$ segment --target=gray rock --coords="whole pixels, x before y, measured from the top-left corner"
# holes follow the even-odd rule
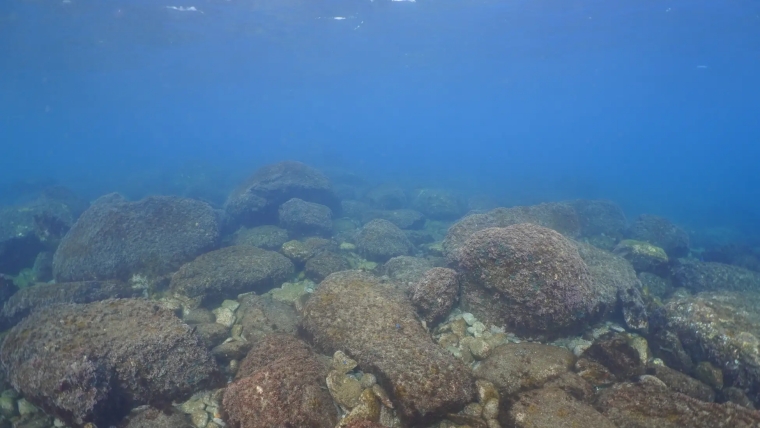
[[[340,203],[332,188],[330,181],[324,174],[300,162],[287,161],[265,166],[258,170],[230,194],[225,204],[225,211],[227,216],[226,227],[234,231],[241,226],[251,227],[259,225],[276,223],[279,206],[293,198],[298,198],[308,202],[313,202],[327,206],[336,214],[340,212]]]
[[[251,228],[242,228],[235,232],[232,238],[233,245],[249,245],[272,251],[279,251],[283,244],[289,240],[289,236],[287,230],[271,225],[264,225]]]
[[[279,209],[279,224],[290,232],[291,236],[323,236],[330,237],[332,230],[332,212],[327,206],[315,203],[307,202],[297,198],[293,198],[282,204]]]
[[[724,290],[741,291],[752,291],[760,290],[760,273],[736,266],[713,262],[705,262],[689,259],[679,259],[672,264],[670,273],[674,283],[678,287],[683,287],[693,292]]]
[[[568,237],[573,238],[579,236],[581,231],[579,218],[572,205],[565,203],[547,203],[531,206],[525,206],[509,208],[497,208],[486,213],[469,215],[451,226],[443,242],[444,253],[449,262],[455,263],[459,258],[460,249],[471,235],[483,229],[495,227],[505,227],[522,223],[530,223],[552,229]]]
[[[690,242],[687,232],[675,225],[665,218],[657,216],[643,214],[637,218],[635,222],[631,225],[627,233],[629,238],[650,243],[665,250],[668,256],[672,258],[678,258],[688,255]]]
[[[414,248],[402,230],[387,220],[377,219],[371,221],[363,226],[357,236],[356,241],[357,250],[367,259],[378,262],[384,262],[393,257],[405,255],[409,255]]]
[[[0,328],[4,329],[15,325],[34,310],[56,304],[69,303],[87,303],[114,298],[123,298],[138,297],[142,295],[143,291],[124,282],[113,280],[109,281],[91,281],[67,283],[54,283],[50,284],[42,283],[23,288],[7,301],[0,312]]]
[[[171,273],[185,263],[216,246],[219,238],[219,222],[213,209],[204,202],[176,197],[160,196],[149,197],[137,202],[128,202],[115,193],[100,198],[80,217],[63,239],[54,256],[53,269],[56,282],[67,282],[112,279],[128,280],[134,275],[143,275],[147,277],[157,277]]]
[[[569,372],[573,366],[575,358],[571,352],[564,348],[534,343],[509,343],[494,348],[490,355],[474,370],[475,377],[492,382],[503,396],[511,396],[527,390],[539,388],[548,382]]]
[[[201,344],[190,328],[167,310],[152,302],[135,299],[104,300],[84,305],[60,305],[47,307],[35,312],[11,330],[0,349],[0,359],[10,375],[11,384],[29,401],[69,424],[80,426],[88,421],[105,427],[118,422],[132,406],[143,404],[165,405],[173,400],[183,400],[196,391],[215,386],[223,380],[210,354]]]
[[[174,293],[207,302],[217,303],[226,298],[235,298],[239,294],[250,292],[262,293],[279,286],[293,275],[295,269],[291,261],[281,254],[249,246],[232,246],[209,252],[182,266],[172,277],[170,288]]]
[[[376,375],[379,383],[389,394],[400,416],[411,424],[435,420],[446,414],[460,409],[473,398],[475,391],[474,382],[467,367],[433,342],[416,318],[411,304],[401,292],[382,284],[373,276],[357,271],[346,271],[333,274],[326,278],[305,305],[302,320],[303,331],[321,351],[329,355],[340,350],[358,362],[361,369]]]

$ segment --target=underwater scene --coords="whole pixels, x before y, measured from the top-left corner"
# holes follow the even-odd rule
[[[179,0],[1,0],[0,5],[0,428],[760,428],[760,2],[748,0]]]

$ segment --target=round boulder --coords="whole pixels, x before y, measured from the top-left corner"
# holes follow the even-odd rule
[[[369,260],[380,262],[384,262],[393,257],[405,255],[409,255],[413,251],[413,246],[402,230],[389,221],[381,219],[375,219],[364,225],[358,234],[356,240],[357,249],[361,254]]]
[[[281,205],[279,209],[279,222],[281,226],[289,231],[292,235],[297,236],[317,235],[322,236],[330,236],[332,229],[332,213],[329,207],[323,205],[309,202],[297,198],[293,198]]]
[[[232,244],[237,245],[248,245],[258,247],[263,249],[275,251],[280,250],[283,244],[289,240],[289,236],[287,230],[271,225],[265,225],[251,228],[240,228],[232,237]]]
[[[632,224],[628,232],[629,237],[635,240],[648,242],[665,250],[669,257],[674,258],[685,257],[689,252],[690,239],[688,233],[665,218],[657,216],[644,214],[638,217],[636,221]]]
[[[295,268],[289,259],[278,253],[254,247],[242,245],[227,247],[201,255],[193,261],[184,265],[173,275],[170,285],[171,290],[176,294],[198,299],[205,302],[213,301],[217,302],[227,298],[234,298],[239,294],[253,291],[258,293],[262,293],[279,286],[293,275]]]
[[[280,205],[293,198],[324,205],[336,212],[340,212],[340,202],[334,193],[329,179],[322,173],[302,163],[293,161],[286,161],[275,164],[264,166],[258,170],[229,196],[224,206],[227,217],[227,227],[235,229],[242,225],[247,226],[252,226],[276,222]]]
[[[153,302],[135,299],[118,299],[80,305],[56,305],[34,312],[10,331],[0,350],[0,358],[10,377],[11,384],[30,402],[72,426],[81,426],[89,422],[102,426],[116,425],[134,406],[145,404],[161,407],[170,407],[172,401],[182,401],[197,391],[216,386],[223,381],[213,358],[190,328],[168,310]]]
[[[464,309],[474,314],[485,323],[500,326],[505,325],[527,334],[540,333],[553,335],[578,329],[597,311],[592,276],[574,244],[556,231],[529,223],[523,223],[503,228],[488,228],[475,233],[465,243],[460,252],[458,263],[462,270],[462,304]]]
[[[100,198],[88,209],[81,216],[62,240],[53,257],[53,273],[57,282],[68,282],[113,279],[129,280],[133,275],[156,277],[171,273],[185,263],[216,246],[219,238],[219,224],[217,215],[209,204],[200,201],[170,196],[152,196],[137,202],[130,202],[117,194],[110,194]]]

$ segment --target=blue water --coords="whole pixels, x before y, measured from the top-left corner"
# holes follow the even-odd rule
[[[748,238],[760,236],[760,167],[760,4],[756,1],[558,1],[419,0],[415,2],[296,0],[107,0],[36,1],[4,0],[0,4],[0,183],[51,178],[90,198],[118,189],[132,197],[173,191],[172,182],[181,173],[203,175],[224,190],[262,164],[288,159],[301,160],[319,168],[355,170],[373,181],[389,180],[410,185],[431,185],[490,195],[506,206],[582,197],[615,199],[631,217],[644,212],[664,215],[693,230],[723,227]],[[166,8],[195,6],[195,12]]]

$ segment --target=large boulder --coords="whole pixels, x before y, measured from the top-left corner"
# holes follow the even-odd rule
[[[330,208],[334,214],[340,212],[340,202],[334,193],[329,179],[321,172],[300,162],[289,161],[264,166],[258,170],[230,194],[225,204],[225,211],[227,215],[226,227],[236,230],[240,226],[253,226],[276,223],[280,205],[293,198],[298,198],[308,202],[312,202],[324,205]]]
[[[652,376],[646,376],[638,383],[621,383],[601,391],[594,406],[619,428],[676,428],[680,427],[701,428],[747,428],[760,426],[760,412],[747,409],[731,403],[720,404],[704,402],[680,393],[669,390],[665,384]]]
[[[651,342],[654,352],[670,366],[688,373],[693,372],[695,364],[706,361],[723,370],[723,382],[726,387],[736,387],[744,391],[756,404],[760,404],[760,314],[757,309],[760,305],[760,295],[757,291],[745,292],[715,291],[717,292],[705,292],[692,296],[677,295],[672,298],[653,316],[653,338]]]
[[[213,359],[190,328],[167,310],[152,302],[134,299],[119,299],[86,304],[58,305],[45,308],[33,313],[10,331],[0,350],[0,359],[13,387],[32,403],[71,425],[81,426],[89,422],[101,427],[116,424],[136,405],[149,404],[159,408],[168,407],[174,401],[183,400],[194,392],[216,385],[223,380]]]
[[[226,421],[236,428],[305,427],[303,428],[334,428],[338,419],[337,412],[326,386],[325,379],[328,370],[308,345],[291,336],[285,335],[271,335],[258,342],[241,364],[236,381],[226,388],[223,400],[223,407],[227,416]]]
[[[297,198],[293,198],[282,204],[279,209],[279,224],[290,232],[292,236],[330,236],[332,231],[332,212],[327,206],[302,200]]]
[[[674,261],[669,269],[675,286],[682,287],[694,292],[725,290],[740,291],[747,291],[760,290],[760,273],[736,266],[714,262],[702,262],[697,260],[684,258]]]
[[[56,282],[68,282],[113,279],[128,280],[136,274],[151,278],[159,277],[173,272],[183,264],[216,246],[220,237],[218,216],[208,204],[195,200],[166,196],[152,196],[137,202],[130,202],[117,194],[111,194],[100,198],[84,212],[62,240],[54,255],[53,270]]]
[[[487,228],[504,227],[522,223],[530,223],[552,229],[570,238],[579,236],[581,231],[580,222],[575,210],[572,205],[565,203],[546,203],[532,206],[524,206],[509,208],[497,208],[486,213],[474,214],[467,216],[450,227],[443,243],[444,254],[450,262],[456,262],[459,257],[459,253],[463,245],[474,233]]]
[[[399,256],[408,255],[412,252],[413,248],[412,244],[402,230],[389,221],[381,219],[375,219],[364,225],[356,237],[356,245],[357,249],[361,255],[370,260],[378,262],[384,262],[393,257]]]
[[[144,290],[136,288],[125,282],[114,280],[107,281],[91,281],[67,283],[41,283],[21,289],[6,302],[0,311],[0,331],[16,324],[35,310],[52,305],[66,303],[87,303],[114,298],[126,298],[139,297]]]
[[[250,292],[262,293],[279,286],[294,274],[294,265],[288,258],[278,253],[246,245],[227,247],[204,254],[184,265],[172,276],[170,287],[174,293],[206,303],[217,303],[227,298],[234,298],[239,294]]]
[[[359,271],[346,271],[333,274],[326,278],[304,306],[302,323],[303,331],[321,351],[329,355],[340,350],[358,362],[362,371],[375,374],[379,382],[389,394],[400,416],[409,424],[429,422],[450,412],[459,410],[472,399],[475,391],[474,381],[467,367],[433,342],[430,336],[417,319],[411,304],[402,293],[381,283],[377,278]]]
[[[653,215],[642,214],[636,220],[630,227],[627,234],[631,239],[648,242],[665,250],[669,257],[674,258],[685,257],[689,252],[690,239],[688,233],[665,218]]]
[[[523,333],[555,335],[577,330],[600,313],[593,277],[574,244],[556,231],[529,223],[524,223],[503,228],[488,228],[475,233],[468,239],[458,253],[457,265],[462,269],[462,306],[487,325],[507,326]]]
[[[413,284],[409,291],[410,298],[421,317],[431,327],[442,321],[447,317],[455,303],[457,302],[459,294],[459,281],[458,274],[452,269],[440,267],[436,267],[426,271],[418,281]]]

